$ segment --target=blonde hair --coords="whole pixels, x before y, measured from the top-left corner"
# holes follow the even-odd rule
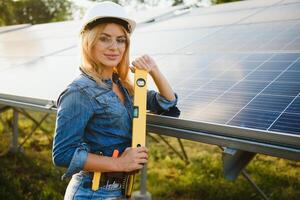
[[[104,23],[96,26],[90,30],[86,30],[81,33],[80,38],[81,46],[80,44],[81,56],[81,68],[84,72],[90,76],[100,85],[104,87],[108,86],[103,82],[101,77],[103,66],[101,62],[96,59],[93,55],[92,51],[97,41],[100,34],[104,29],[108,23]],[[130,81],[128,71],[129,73],[129,58],[130,36],[128,32],[127,32],[125,28],[119,25],[124,32],[127,40],[126,47],[125,51],[122,58],[120,62],[114,69],[114,73],[117,73],[119,77],[121,82],[131,95],[133,95],[133,85]]]

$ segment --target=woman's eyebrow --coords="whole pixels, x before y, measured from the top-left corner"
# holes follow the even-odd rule
[[[109,34],[105,33],[100,33],[109,37],[113,37]],[[119,35],[121,36],[117,36],[117,38],[123,37],[127,37],[124,35]]]

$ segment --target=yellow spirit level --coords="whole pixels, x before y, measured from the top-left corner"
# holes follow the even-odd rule
[[[94,172],[92,183],[92,190],[94,191],[98,190],[101,176],[101,172]],[[102,153],[99,154],[102,155]]]
[[[143,70],[136,69],[135,71],[134,86],[134,108],[133,117],[132,138],[132,147],[136,147],[145,146],[146,144],[146,113],[147,91],[147,71]],[[129,176],[127,182],[125,192],[126,197],[130,197],[132,193],[135,178],[135,174]]]

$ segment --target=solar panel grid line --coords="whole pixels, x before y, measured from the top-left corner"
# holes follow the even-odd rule
[[[300,117],[299,119],[300,115],[299,114],[287,113],[283,113],[283,115],[279,116],[281,117],[276,120],[278,120],[283,116],[287,114],[292,115],[293,115],[295,116],[291,119],[294,119],[294,121],[288,120],[284,121],[284,124],[288,126],[285,127],[296,130],[300,130],[299,127],[296,126],[299,125],[299,121]],[[276,121],[276,123],[273,124],[272,127],[269,128],[272,129],[274,125],[275,124],[277,124],[278,121]],[[300,131],[298,131],[297,134],[300,134]],[[299,118],[294,118],[297,116]]]
[[[270,61],[273,56],[274,58],[274,53],[273,55],[259,65],[253,70],[252,69],[251,73],[247,74],[250,75],[252,72],[253,74],[256,70],[257,69],[265,63],[269,61],[269,59]],[[237,85],[240,84],[238,83],[244,81],[242,80],[241,80],[238,82],[230,88],[229,88],[225,91],[224,92],[221,96],[228,92],[229,91]],[[234,116],[227,121],[226,122],[225,124],[228,124],[229,121],[235,117],[238,113],[237,112]],[[244,107],[248,105],[250,102],[250,101],[244,106]],[[247,76],[245,77],[244,78],[244,79],[248,77]],[[268,85],[270,84],[269,82]]]
[[[278,34],[273,35],[273,37],[272,38],[268,37],[268,41],[266,42],[265,40],[263,43],[259,43],[259,46],[258,46],[254,48],[260,49],[267,45],[268,44],[272,42],[277,38],[278,38],[281,33],[286,32],[288,31],[284,29],[280,29],[280,33]],[[243,45],[239,46],[239,48],[235,50],[239,50],[245,48],[249,48],[249,44],[254,43],[252,44],[257,44],[257,42],[254,42],[250,40],[249,41],[248,43],[244,42]],[[253,40],[257,39],[255,38],[259,38],[264,35],[263,34],[263,33],[259,34],[254,34],[254,38],[252,34]]]
[[[285,96],[273,95],[269,95],[261,94],[263,95],[259,95],[255,100],[253,100],[251,104],[247,107],[248,109],[269,111],[282,112],[286,107],[294,98],[293,96]]]
[[[263,90],[263,94],[269,94],[274,95],[272,94],[280,95],[293,96],[293,97],[297,95],[299,91],[300,86],[300,82],[280,82],[276,81],[270,85],[264,92]]]
[[[268,128],[267,130],[268,130],[274,125],[272,124],[276,124],[274,123],[277,122],[277,121],[283,114],[292,104],[297,98],[298,96],[299,98],[300,93],[300,91],[297,96],[294,97],[294,98],[286,107],[280,114],[272,123]]]
[[[274,82],[286,71],[287,71],[288,68],[292,66],[292,64],[296,63],[300,58],[300,57],[293,62],[292,63],[289,67],[284,70],[273,80],[264,88],[251,99],[244,107],[231,118],[225,123],[228,124],[229,124],[231,120],[232,120],[244,109],[258,96],[269,86]],[[273,54],[272,58],[274,56]]]
[[[272,110],[268,109],[264,109],[252,108],[246,108],[244,109],[256,112],[271,112],[280,114],[281,111]],[[250,116],[256,116],[256,114],[254,113],[250,114],[248,115]]]
[[[194,41],[189,44],[187,44],[187,45],[176,50],[177,51],[181,49],[185,48],[194,43],[198,41],[207,38],[205,37],[210,37],[214,35],[218,32],[223,30],[233,25],[240,24],[240,22],[241,22],[259,13],[260,12],[264,11],[264,10],[276,5],[280,3],[281,2],[277,2],[273,4],[268,7],[259,9],[259,10],[243,18],[236,21],[229,25],[221,26],[220,28],[213,32],[208,34],[204,37],[203,37],[200,39]]]
[[[0,34],[4,34],[10,32],[16,31],[22,29],[27,28],[33,25],[31,24],[24,24],[20,25],[11,25],[16,27],[14,28],[3,30],[0,29]]]
[[[266,63],[260,67],[260,68],[256,70],[259,71],[281,71],[288,67],[291,63],[291,61],[274,61],[270,60],[272,61]]]
[[[189,76],[189,79],[191,79],[195,78],[202,72],[207,69],[208,69],[208,68],[211,63],[208,62],[198,73],[192,74]],[[172,87],[176,87],[175,88],[183,84],[186,80],[187,79],[180,79],[182,80],[177,81],[175,85]],[[222,59],[222,57],[218,58],[221,59]],[[164,59],[163,57],[162,59]]]
[[[251,37],[244,42],[239,45],[241,46],[237,46],[239,50],[243,50],[247,49],[258,50],[256,49],[266,50],[270,48],[270,46],[279,45],[278,49],[279,48],[282,48],[282,44],[278,44],[282,39],[286,39],[289,37],[280,37],[281,35],[286,33],[291,29],[294,27],[290,26],[288,27],[290,28],[279,28],[279,27],[274,30],[273,31],[274,27],[269,30],[265,30],[266,28],[267,27],[263,27],[261,34],[258,33],[257,34],[255,29],[251,31],[255,34],[251,34]],[[258,25],[256,24],[250,24],[250,28],[252,26],[256,27]],[[275,32],[279,32],[281,34],[272,34]],[[281,43],[285,44],[283,40]],[[259,42],[262,41],[264,42]],[[273,49],[275,48],[274,46]]]
[[[296,26],[298,24],[293,25],[295,26],[288,26],[290,27],[287,29],[281,29],[280,32],[274,35],[273,36],[269,41],[265,42],[260,44],[259,49],[260,49],[268,45],[273,42],[273,41],[281,36],[281,34],[288,32],[290,30]]]
[[[208,80],[205,84],[202,85],[194,91],[189,94],[182,99],[182,101],[193,95],[203,88],[207,85],[211,83],[211,82],[215,80],[220,76],[222,76],[222,74],[223,74],[227,71],[223,71],[219,74],[218,74],[212,78]]]
[[[286,113],[295,114],[300,114],[300,97],[297,97],[293,103],[293,104],[289,106],[289,108],[285,111]]]
[[[268,124],[270,124],[279,114],[278,112],[262,111],[256,110],[244,109],[240,114],[239,118],[233,120],[231,124],[231,125],[235,126],[239,126],[244,127],[256,129],[265,130],[268,128]]]
[[[286,71],[278,80],[278,82],[293,82],[295,83],[300,82],[300,72],[296,71]]]
[[[297,62],[293,64],[293,66],[288,70],[291,71],[300,71],[300,62]]]
[[[74,45],[61,49],[58,50],[41,56],[35,58],[28,61],[22,62],[24,63],[19,63],[12,66],[11,66],[1,69],[1,71],[10,70],[14,68],[19,67],[26,65],[28,65],[32,63],[34,63],[40,60],[41,59],[55,55],[67,50],[74,48],[77,45]]]
[[[282,50],[286,49],[289,45],[293,44],[294,42],[300,38],[300,34],[299,36],[294,38],[288,43],[286,43],[286,45],[282,47]],[[295,27],[298,26],[296,27],[300,26],[300,20],[296,25],[295,23]]]
[[[300,120],[300,116],[299,114],[289,113],[283,113],[283,115],[278,119],[276,123],[274,123],[272,127],[269,130],[273,131],[282,132],[283,129],[286,132],[297,135],[300,135],[300,125],[299,127]]]
[[[252,73],[264,63],[264,62],[262,63],[255,68],[255,69],[250,72],[245,76],[230,87],[226,90],[224,91],[219,95],[212,101],[207,105],[206,106],[206,107],[202,108],[202,110],[207,109],[205,108],[209,106],[211,105],[217,101],[219,99],[225,94],[232,89],[232,88],[243,80]],[[248,57],[243,58],[245,59]],[[269,60],[271,58],[270,56]],[[268,60],[264,61],[267,62],[267,61]]]

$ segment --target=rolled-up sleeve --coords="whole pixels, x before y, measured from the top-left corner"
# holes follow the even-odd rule
[[[63,177],[68,177],[78,172],[83,169],[85,163],[88,155],[89,149],[88,145],[84,142],[83,137],[86,126],[89,120],[93,115],[93,110],[91,102],[88,96],[84,92],[77,89],[69,89],[61,95],[58,101],[58,108],[56,121],[56,125],[54,137],[53,144],[52,156],[54,164],[57,166],[67,167],[67,170]]]
[[[161,95],[157,92],[153,90],[148,90],[147,93],[147,110],[149,110],[156,113],[157,112],[166,111],[170,108],[176,105],[178,100],[178,97],[176,93],[174,93],[175,97],[175,100],[171,101],[170,101]]]

